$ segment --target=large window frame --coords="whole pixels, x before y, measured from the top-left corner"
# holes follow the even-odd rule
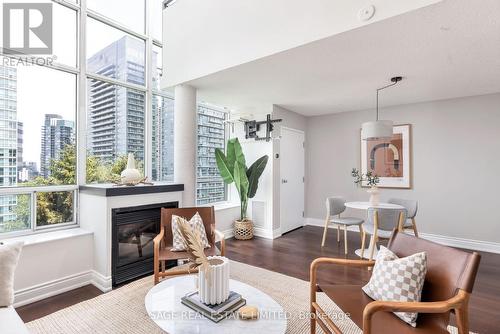
[[[154,38],[152,28],[153,18],[152,11],[154,5],[159,9],[163,7],[160,0],[144,0],[144,32],[137,32],[120,23],[97,12],[87,8],[87,0],[79,0],[77,4],[66,0],[53,0],[48,2],[64,6],[76,12],[76,58],[76,67],[57,63],[46,63],[42,66],[55,70],[62,71],[76,75],[76,86],[77,90],[75,112],[76,135],[75,139],[76,145],[76,184],[60,186],[26,187],[10,187],[0,188],[0,195],[7,195],[30,194],[31,198],[31,229],[11,232],[0,233],[0,238],[5,238],[75,227],[79,227],[79,199],[78,192],[79,186],[86,184],[87,137],[87,79],[93,79],[98,80],[126,88],[137,90],[145,94],[145,124],[144,135],[145,139],[144,156],[144,171],[146,177],[151,178],[152,174],[152,156],[153,150],[151,137],[152,133],[152,106],[153,94],[170,98],[171,94],[162,91],[153,86],[152,75],[157,66],[152,61],[153,48],[161,48],[164,53],[162,42]],[[118,80],[93,73],[87,72],[87,18],[91,18],[139,39],[145,42],[145,86],[139,85]],[[73,222],[54,224],[52,226],[36,226],[36,197],[38,192],[59,192],[62,191],[73,191]],[[23,59],[19,56],[0,54],[15,59]]]

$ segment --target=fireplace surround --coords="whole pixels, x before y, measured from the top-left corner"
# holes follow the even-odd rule
[[[183,207],[183,185],[165,182],[155,182],[154,185],[140,185],[132,187],[118,187],[112,184],[98,184],[81,186],[79,194],[79,214],[80,228],[93,234],[92,243],[92,284],[104,292],[110,291],[113,287],[122,283],[147,274],[152,270],[153,259],[147,260],[147,256],[152,255],[153,241],[149,241],[159,229],[161,207]],[[118,224],[116,239],[114,239],[115,229],[113,221],[120,217],[123,218],[123,224]],[[118,250],[118,246],[122,246],[123,253],[117,262],[114,258],[114,252]],[[134,226],[133,221],[140,221],[142,227]],[[149,209],[154,209],[155,213],[149,212]],[[114,247],[113,242],[117,242]]]
[[[160,228],[161,214],[161,208],[178,208],[178,202],[168,202],[164,203],[112,209],[112,284],[115,286],[152,273],[153,271],[153,240],[159,232]]]

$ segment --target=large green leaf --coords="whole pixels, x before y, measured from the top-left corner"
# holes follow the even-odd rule
[[[245,170],[247,168],[238,161],[235,161],[234,170],[234,181],[240,197],[241,207],[241,219],[246,218],[246,209],[248,201],[248,192],[249,182]]]
[[[227,158],[227,164],[230,170],[232,174],[234,170],[234,164],[236,160],[235,147],[235,140],[236,142],[237,138],[232,138],[234,139],[229,139],[227,142],[226,152]]]
[[[225,155],[224,154],[221,149],[216,148],[215,150],[215,154],[217,166],[219,170],[220,174],[223,179],[225,183],[230,184],[234,181],[234,177],[233,175],[234,169],[234,165],[230,166]]]
[[[264,170],[267,164],[268,160],[268,156],[266,155],[265,155],[254,162],[247,171],[246,174],[249,181],[248,198],[253,198],[255,195],[257,191],[258,187],[258,181]]]
[[[231,147],[234,153],[234,159],[239,162],[239,164],[243,166],[246,171],[246,163],[244,154],[241,146],[239,142],[238,138],[234,138],[229,141],[228,140],[228,151],[230,147]],[[229,142],[232,141],[231,144]],[[228,158],[229,160],[229,155]]]

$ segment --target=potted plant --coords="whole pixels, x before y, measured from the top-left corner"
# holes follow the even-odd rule
[[[380,192],[377,185],[380,181],[378,176],[369,171],[365,174],[359,173],[361,172],[354,167],[351,172],[351,175],[354,179],[354,183],[358,186],[362,185],[364,181],[370,188],[367,192],[371,195],[369,200],[370,204],[375,205],[379,205],[379,194]]]
[[[266,155],[258,159],[247,169],[245,157],[238,139],[234,138],[228,140],[226,150],[226,156],[221,149],[215,149],[216,162],[221,176],[226,184],[230,184],[234,182],[240,199],[240,220],[235,221],[235,226],[234,230],[235,238],[241,240],[253,238],[253,222],[247,218],[247,207],[249,198],[253,198],[257,192],[258,186],[258,181],[264,170],[268,161],[268,156]]]

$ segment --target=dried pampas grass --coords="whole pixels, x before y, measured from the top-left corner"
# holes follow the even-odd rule
[[[208,259],[204,252],[204,248],[201,240],[199,236],[194,232],[189,223],[185,218],[178,217],[178,222],[179,230],[182,236],[186,242],[187,247],[186,251],[188,254],[190,264],[188,269],[193,269],[197,268],[205,273],[205,277],[209,278],[210,277],[209,273],[211,269],[211,267]]]

